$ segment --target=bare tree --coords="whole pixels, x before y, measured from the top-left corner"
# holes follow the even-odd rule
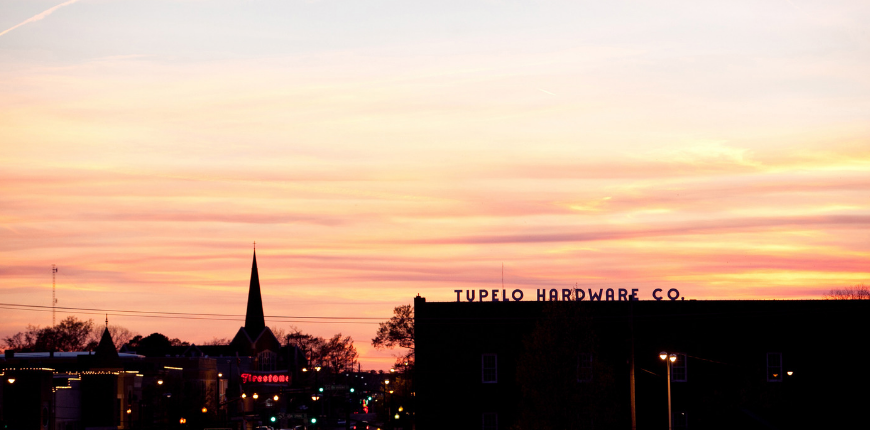
[[[274,329],[270,327],[270,329],[275,337],[281,342],[285,339],[287,335],[287,331],[285,329],[281,328],[274,328]]]
[[[296,347],[302,352],[305,357],[313,362],[319,362],[321,359],[321,350],[326,341],[321,337],[304,333],[295,326],[291,326],[289,333],[285,335],[285,340],[287,345]]]
[[[824,298],[830,300],[870,300],[870,287],[863,284],[857,284],[857,285],[845,287],[841,289],[831,289],[829,293],[824,295]]]
[[[231,339],[227,338],[221,338],[213,337],[213,339],[209,341],[205,341],[202,345],[229,345],[231,341]]]
[[[321,346],[319,355],[326,364],[337,372],[352,367],[358,358],[358,354],[353,344],[353,340],[351,336],[342,337],[341,333],[338,333]]]

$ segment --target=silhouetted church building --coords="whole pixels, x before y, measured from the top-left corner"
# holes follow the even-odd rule
[[[416,407],[418,430],[453,428],[493,430],[502,429],[666,429],[668,425],[668,372],[669,376],[673,429],[736,429],[867,428],[870,376],[866,370],[870,348],[865,334],[870,322],[870,300],[704,301],[597,301],[429,302],[419,296],[415,299]],[[676,356],[670,369],[658,355],[663,351]]]
[[[248,295],[245,325],[239,329],[229,346],[231,351],[241,356],[249,356],[256,357],[254,365],[263,370],[274,370],[278,362],[278,353],[281,347],[280,342],[265,324],[265,320],[256,259],[256,254],[254,254]]]

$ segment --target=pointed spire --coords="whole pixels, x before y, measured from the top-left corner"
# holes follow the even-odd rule
[[[95,356],[99,356],[101,360],[117,360],[119,356],[114,344],[111,336],[107,327],[106,326],[103,333],[100,341],[97,347],[94,351]]]
[[[245,329],[251,338],[256,338],[262,332],[265,327],[263,305],[261,296],[258,272],[256,260],[256,251],[254,250],[252,269],[250,280],[249,293],[248,298],[245,325]]]

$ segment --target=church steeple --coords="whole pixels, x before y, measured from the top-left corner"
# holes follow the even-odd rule
[[[262,332],[265,327],[264,314],[259,281],[256,257],[256,251],[254,250],[253,262],[249,290],[247,305],[245,324],[244,328],[251,338],[256,338]]]

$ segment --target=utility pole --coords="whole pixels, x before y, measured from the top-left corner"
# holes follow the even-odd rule
[[[54,327],[56,323],[56,305],[57,301],[56,296],[56,274],[58,270],[55,264],[52,264],[52,327]]]

